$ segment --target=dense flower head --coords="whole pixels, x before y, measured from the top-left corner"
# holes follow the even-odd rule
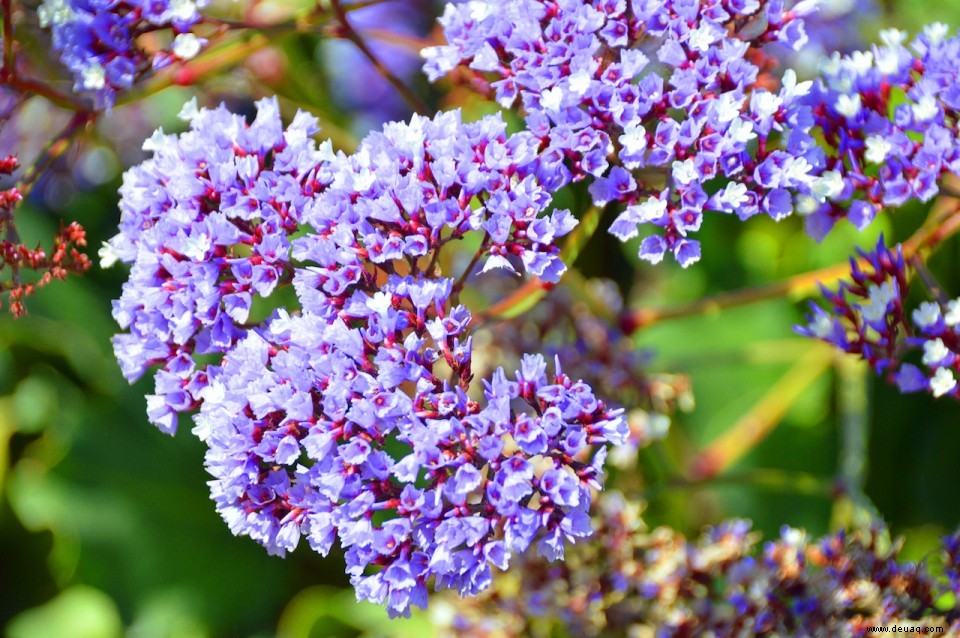
[[[885,248],[882,236],[874,252],[859,252],[867,264],[864,270],[857,260],[851,260],[850,281],[841,282],[837,290],[821,289],[830,306],[829,311],[812,302],[807,325],[795,327],[800,334],[821,340],[867,361],[875,371],[897,385],[902,392],[927,391],[935,397],[947,396],[960,397],[956,376],[960,363],[960,299],[924,301],[910,311],[907,306],[908,282],[909,271],[899,246],[892,250]],[[907,361],[916,358],[923,368]]]
[[[811,197],[801,204],[809,234],[817,238],[824,237],[838,220],[846,218],[860,230],[870,223],[881,209],[898,207],[910,200],[928,201],[939,192],[938,181],[944,173],[960,173],[960,154],[956,142],[960,129],[957,114],[960,101],[960,36],[949,37],[946,25],[934,22],[908,44],[907,33],[893,29],[881,32],[882,45],[843,56],[835,54],[823,65],[821,77],[809,96],[818,130],[822,133],[827,156],[823,171],[811,188]]]
[[[899,560],[899,544],[891,543],[883,528],[834,533],[816,541],[800,530],[784,526],[778,539],[763,543],[747,521],[732,520],[708,529],[695,541],[669,528],[646,529],[635,508],[614,491],[597,499],[596,539],[572,548],[563,564],[552,565],[533,555],[521,557],[523,567],[497,577],[492,588],[474,600],[454,603],[442,635],[505,638],[531,635],[533,629],[558,636],[649,636],[670,637],[702,635],[869,636],[873,628],[893,624],[960,629],[952,610],[944,610],[938,599],[951,588],[957,545],[956,536],[944,539],[945,578],[934,578],[925,565]]]
[[[609,230],[623,241],[637,236],[641,223],[659,226],[664,234],[645,237],[639,256],[657,264],[669,250],[684,267],[700,259],[700,244],[689,236],[700,228],[704,210],[735,212],[744,219],[763,212],[778,220],[795,210],[795,193],[805,191],[823,160],[808,132],[813,120],[802,99],[812,86],[788,70],[778,91],[764,88],[769,79],[755,62],[763,62],[762,44],[775,41],[798,49],[807,40],[801,19],[814,5],[805,1],[788,8],[781,2],[732,2],[588,0],[479,0],[447,7],[441,21],[449,44],[424,50],[427,74],[433,80],[464,64],[475,85],[486,87],[502,106],[522,105],[529,130],[541,137],[547,148],[540,161],[540,177],[553,185],[590,177],[595,204],[618,203],[626,208]]]
[[[302,114],[284,131],[276,100],[261,100],[253,124],[223,108],[198,110],[190,102],[181,114],[190,121],[191,129],[180,136],[157,133],[143,144],[154,156],[126,173],[120,191],[120,233],[105,244],[100,253],[103,267],[118,260],[132,265],[131,274],[113,308],[113,316],[126,332],[114,337],[114,348],[125,377],[132,382],[153,365],[163,364],[156,376],[157,394],[148,398],[151,421],[169,433],[176,429],[176,412],[197,406],[190,388],[201,373],[192,362],[195,354],[226,353],[245,333],[254,298],[268,296],[281,280],[291,280],[293,273],[289,261],[290,235],[298,230],[303,210],[317,187],[324,154],[310,138],[317,130],[314,120]]]
[[[457,281],[440,273],[440,249],[471,232],[483,235],[474,262],[557,281],[564,270],[555,241],[577,223],[567,211],[549,210],[550,196],[534,174],[539,142],[527,132],[509,136],[499,116],[463,124],[458,111],[390,125],[366,138],[352,156],[313,144],[314,121],[301,113],[284,131],[275,101],[263,100],[252,124],[224,110],[184,109],[192,129],[177,137],[158,134],[147,143],[155,156],[126,174],[123,189],[121,234],[104,247],[104,258],[133,262],[133,270],[113,313],[126,332],[114,338],[118,359],[131,380],[159,362],[156,394],[147,399],[151,420],[172,433],[179,412],[195,411],[193,432],[206,443],[213,499],[233,533],[250,536],[278,555],[293,549],[304,536],[313,549],[325,555],[336,541],[346,550],[348,570],[359,597],[387,605],[391,614],[408,614],[412,605],[425,606],[428,584],[473,595],[489,585],[492,567],[506,569],[511,554],[531,546],[552,559],[564,556],[564,545],[588,535],[591,492],[602,485],[606,444],[624,443],[628,433],[620,410],[608,408],[589,386],[536,355],[525,355],[512,376],[499,368],[478,384],[474,381],[471,313],[456,300],[470,268]],[[275,311],[261,322],[252,314],[254,298],[266,298],[289,283],[297,303]],[[217,354],[215,363],[202,363],[194,354]]]
[[[74,76],[74,89],[91,95],[99,109],[110,109],[118,92],[128,88],[148,67],[160,68],[176,60],[188,60],[197,55],[206,41],[190,32],[190,27],[201,19],[199,10],[206,6],[207,0],[44,0],[38,9],[40,26],[52,29],[53,46],[59,52],[61,61]],[[136,41],[141,35],[162,29],[170,30],[172,39],[169,49],[148,53]]]

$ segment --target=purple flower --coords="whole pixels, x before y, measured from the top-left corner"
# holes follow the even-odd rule
[[[927,391],[935,397],[947,396],[960,397],[956,375],[960,370],[960,299],[942,304],[936,301],[925,301],[908,314],[905,308],[908,290],[908,270],[898,245],[894,251],[884,248],[882,236],[876,248],[872,253],[860,253],[869,263],[870,270],[865,271],[853,260],[850,282],[842,282],[836,292],[823,288],[823,294],[832,307],[832,313],[812,303],[807,325],[794,328],[802,335],[819,339],[866,360],[878,374],[883,375],[905,393]],[[915,352],[926,370],[904,360],[908,355]]]
[[[774,94],[760,87],[758,67],[746,61],[748,49],[774,40],[798,47],[806,38],[800,18],[810,10],[809,2],[788,8],[779,2],[742,3],[742,7],[674,1],[638,6],[624,2],[609,3],[485,0],[447,7],[440,21],[449,44],[424,50],[426,72],[432,81],[462,65],[504,106],[519,102],[526,113],[528,130],[543,141],[540,178],[554,189],[572,180],[587,179],[596,206],[616,202],[627,207],[610,231],[623,241],[637,235],[637,224],[660,225],[663,235],[646,237],[639,256],[656,264],[669,250],[684,267],[700,259],[699,243],[687,237],[699,229],[705,210],[736,211],[746,218],[761,208],[778,220],[795,210],[794,198],[813,177],[819,156],[809,132],[814,121],[802,99],[811,83],[797,83],[793,72],[786,73],[781,90]],[[724,196],[708,198],[703,187],[723,173],[731,181]],[[655,197],[666,206],[659,217],[642,216],[630,210]],[[760,26],[745,18],[763,10],[767,20]],[[670,178],[664,191],[661,175],[653,168],[667,171]],[[755,27],[749,34],[739,26],[747,23]]]
[[[194,433],[206,443],[212,498],[230,528],[282,556],[304,538],[322,555],[339,539],[358,597],[386,605],[394,616],[426,603],[427,582],[471,596],[489,585],[492,566],[506,568],[512,554],[543,538],[559,556],[563,545],[590,533],[584,521],[605,458],[604,445],[625,443],[628,431],[620,410],[608,408],[587,384],[548,367],[540,355],[529,355],[512,377],[501,368],[475,386],[470,312],[455,301],[455,282],[431,266],[442,247],[473,232],[481,235],[479,256],[556,282],[563,270],[554,241],[572,230],[576,220],[564,210],[547,213],[551,193],[538,179],[538,142],[529,132],[508,136],[499,116],[463,124],[457,112],[386,125],[349,156],[312,143],[314,124],[302,114],[284,131],[273,101],[263,101],[251,125],[224,110],[190,110],[191,130],[178,137],[157,135],[150,142],[155,157],[128,172],[123,189],[121,232],[106,249],[134,267],[114,314],[126,332],[115,339],[118,359],[131,380],[158,363],[156,397],[150,399],[151,417],[169,432],[179,411],[194,411]],[[280,308],[262,322],[250,321],[251,301],[290,283],[300,308]],[[193,359],[194,354],[216,355],[216,365]]]
[[[176,60],[189,60],[197,55],[207,41],[189,32],[189,28],[201,19],[199,10],[205,7],[209,0],[148,1],[144,0],[128,0],[94,3],[77,0],[44,0],[37,11],[41,27],[51,28],[54,48],[60,53],[61,62],[74,74],[74,90],[92,95],[98,109],[110,110],[117,93],[132,86],[133,82],[151,66],[155,69],[165,66]],[[170,50],[161,50],[150,55],[137,44],[137,37],[159,29],[170,29],[174,35]]]

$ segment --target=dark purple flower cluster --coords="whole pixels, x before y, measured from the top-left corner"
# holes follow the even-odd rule
[[[641,636],[678,637],[707,635],[724,636],[869,636],[874,627],[897,625],[946,629],[947,635],[960,630],[955,609],[944,608],[941,596],[956,587],[957,536],[944,538],[945,578],[933,578],[926,565],[897,560],[899,548],[881,528],[830,535],[812,542],[804,531],[784,527],[779,539],[760,545],[748,522],[733,520],[707,530],[696,543],[668,527],[647,531],[635,510],[613,491],[598,499],[597,538],[572,548],[563,564],[549,564],[534,555],[523,556],[516,569],[497,577],[492,588],[474,600],[454,603],[442,635],[476,638],[506,638],[534,635],[575,636]]]
[[[540,137],[546,146],[538,169],[541,179],[554,186],[585,177],[592,178],[591,192],[597,205],[615,201],[627,207],[609,230],[623,241],[637,236],[640,223],[662,227],[663,234],[644,238],[639,256],[658,263],[669,250],[684,267],[700,259],[700,243],[688,236],[700,228],[705,210],[735,212],[744,219],[763,212],[778,220],[795,210],[795,192],[806,192],[823,160],[809,133],[813,120],[802,99],[812,86],[788,70],[778,91],[763,89],[759,67],[750,60],[764,57],[759,47],[774,40],[798,49],[807,40],[800,18],[814,7],[806,0],[788,9],[781,0],[668,1],[624,0],[481,0],[448,7],[441,21],[449,44],[425,50],[427,75],[433,80],[464,64],[481,87],[491,78],[490,90],[501,106],[523,105],[528,129]]]
[[[835,292],[822,287],[822,293],[832,308],[825,310],[812,301],[807,325],[795,327],[800,334],[827,342],[849,353],[862,357],[877,373],[896,383],[902,392],[927,391],[935,397],[947,396],[960,397],[955,373],[960,370],[960,299],[946,302],[924,301],[908,315],[906,305],[909,272],[899,246],[892,250],[885,248],[882,237],[875,250],[869,253],[860,251],[860,255],[868,263],[865,271],[857,260],[851,259],[850,281],[843,281]],[[921,362],[926,370],[905,361],[909,353],[922,351]]]
[[[835,55],[823,66],[821,78],[808,96],[827,154],[825,168],[813,186],[811,199],[800,204],[800,212],[806,214],[807,232],[816,238],[824,237],[839,219],[846,218],[860,230],[870,223],[880,209],[897,207],[914,198],[926,202],[939,192],[938,181],[944,173],[960,174],[960,148],[955,144],[960,130],[956,109],[960,108],[960,36],[948,37],[948,26],[936,22],[926,27],[907,47],[907,34],[893,29],[881,32],[883,46],[845,56]]]
[[[44,0],[38,9],[40,25],[51,29],[54,47],[60,54],[61,62],[74,74],[74,90],[90,94],[99,109],[110,109],[118,92],[130,87],[138,76],[151,65],[155,68],[165,66],[175,60],[189,60],[197,54],[206,42],[190,32],[189,28],[200,20],[199,10],[206,6],[207,0]],[[159,30],[171,30],[173,39],[169,49],[149,54],[136,43],[139,36]]]
[[[151,420],[172,433],[178,412],[196,409],[194,433],[207,443],[212,495],[233,533],[250,536],[278,555],[295,548],[302,536],[322,555],[339,539],[358,597],[386,604],[391,614],[408,614],[411,605],[425,606],[428,583],[469,595],[488,587],[492,566],[505,570],[512,554],[533,545],[550,560],[564,556],[564,545],[592,533],[587,513],[593,489],[601,488],[607,443],[623,443],[628,433],[620,411],[608,409],[587,384],[564,375],[558,361],[551,372],[541,355],[527,355],[511,378],[500,368],[478,386],[473,382],[471,312],[455,301],[461,284],[439,273],[439,250],[473,230],[483,234],[477,258],[488,268],[517,268],[555,282],[563,271],[554,242],[577,223],[567,211],[546,212],[552,200],[535,175],[538,140],[526,132],[509,137],[499,116],[468,124],[455,112],[388,125],[365,139],[353,156],[313,144],[314,122],[303,113],[284,131],[275,101],[262,101],[252,125],[225,110],[187,110],[192,129],[178,137],[159,134],[148,143],[155,156],[124,177],[122,233],[105,247],[103,256],[133,262],[133,271],[114,313],[127,332],[114,340],[119,361],[131,379],[158,362],[157,393],[149,399]],[[290,282],[299,310],[280,309],[261,322],[252,317],[254,302]],[[194,354],[221,354],[217,364],[202,364]]]

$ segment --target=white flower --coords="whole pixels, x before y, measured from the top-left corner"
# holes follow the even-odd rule
[[[369,309],[378,314],[382,315],[392,306],[392,294],[387,292],[377,291],[373,296],[366,304]]]
[[[625,128],[623,134],[618,139],[623,149],[627,154],[634,155],[641,153],[646,149],[647,143],[646,130],[641,126],[632,125]]]
[[[838,197],[842,192],[844,187],[844,183],[840,172],[835,170],[825,172],[818,177],[813,179],[810,186],[811,194],[816,199],[821,202]]]
[[[174,40],[172,48],[173,53],[182,60],[189,60],[194,58],[201,50],[201,42],[193,33],[180,33]]]
[[[705,21],[699,28],[694,30],[689,33],[688,45],[690,49],[703,53],[709,49],[710,45],[717,40],[721,33],[711,22]]]
[[[717,100],[712,102],[716,113],[717,120],[722,123],[730,122],[739,116],[743,99],[736,97],[732,92],[723,93]]]
[[[897,72],[900,67],[900,57],[898,48],[881,48],[877,50],[876,63],[878,70],[885,75],[891,75]]]
[[[861,111],[861,99],[859,94],[849,95],[844,94],[839,96],[835,104],[835,107],[838,113],[848,118],[853,118]]]
[[[98,90],[103,88],[106,84],[105,77],[105,69],[98,61],[92,61],[88,66],[83,69],[82,74],[82,81],[84,89],[93,90]]]
[[[758,136],[754,131],[754,126],[752,122],[738,118],[736,118],[730,124],[726,132],[726,136],[734,143],[746,143]]]
[[[470,0],[472,1],[465,3],[469,11],[471,20],[478,22],[484,20],[494,12],[494,8],[491,3],[481,0]]]
[[[833,52],[829,58],[822,58],[820,65],[820,71],[823,75],[830,76],[836,75],[841,70],[841,55],[837,52]]]
[[[794,184],[808,183],[813,181],[815,178],[809,174],[813,167],[802,157],[791,157],[784,163],[783,174],[786,179]],[[842,189],[842,178],[841,181],[841,191]]]
[[[589,88],[593,77],[586,71],[581,69],[570,76],[568,81],[570,92],[581,97]]]
[[[796,73],[793,69],[789,69],[783,74],[781,96],[787,100],[794,97],[799,97],[807,95],[812,87],[812,81],[806,81],[798,83]]]
[[[659,199],[655,197],[651,197],[640,204],[629,207],[640,223],[647,223],[661,218],[666,211],[668,201]]]
[[[939,108],[933,95],[925,94],[912,107],[913,116],[916,121],[921,122],[927,121],[933,119],[939,112]]]
[[[759,118],[764,119],[773,116],[778,110],[782,103],[782,99],[778,96],[766,91],[760,91],[754,93],[751,100],[751,109]]]
[[[856,75],[859,76],[865,75],[873,66],[873,53],[868,51],[855,51],[849,58],[848,68]]]
[[[66,0],[46,0],[37,8],[37,13],[40,26],[44,28],[48,28],[54,25],[59,25],[73,22],[76,18],[76,14],[70,5]]]
[[[884,29],[879,32],[879,37],[884,44],[891,47],[895,47],[903,44],[906,40],[908,36],[907,32],[892,28],[890,29]]]
[[[796,199],[795,212],[802,217],[813,213],[818,207],[818,201],[813,197],[805,195],[801,195]]]
[[[934,397],[940,397],[950,392],[956,387],[957,383],[952,371],[950,369],[941,367],[937,369],[933,377],[930,379],[929,386]]]
[[[834,322],[831,316],[825,313],[818,313],[814,320],[810,325],[811,332],[818,338],[823,339],[827,339],[833,334],[834,328]]]
[[[197,6],[193,0],[172,0],[169,5],[169,10],[172,21],[177,21],[188,22],[193,20],[197,14]]]
[[[864,318],[870,323],[878,323],[883,321],[889,307],[889,303],[895,299],[897,294],[892,281],[886,281],[879,286],[871,284],[868,288],[868,304],[861,306],[861,312]]]
[[[686,185],[696,181],[698,176],[694,163],[692,159],[687,159],[683,161],[674,161],[672,165],[672,173],[675,180],[680,184]]]
[[[560,87],[554,87],[541,93],[540,103],[543,108],[548,111],[558,111],[561,106],[563,96],[563,92]]]
[[[120,254],[112,244],[104,240],[101,247],[98,251],[98,255],[100,259],[100,265],[101,269],[106,269],[112,267],[120,258]]]
[[[921,303],[919,307],[913,311],[912,316],[914,322],[917,326],[922,328],[936,324],[941,315],[940,305],[935,302],[926,301]]]
[[[746,185],[739,182],[729,182],[718,198],[720,202],[726,204],[731,208],[736,208],[749,199],[747,195],[747,189]]]
[[[877,164],[883,163],[889,153],[892,149],[892,144],[882,136],[878,135],[872,135],[867,138],[865,143],[866,147],[865,158],[870,162]]]
[[[931,341],[926,341],[923,346],[924,350],[922,361],[926,366],[933,366],[938,364],[950,355],[950,351],[939,337],[938,338]]]
[[[940,22],[935,22],[925,26],[923,31],[924,33],[932,44],[939,44],[949,34],[949,27],[947,24]]]
[[[191,121],[200,114],[198,107],[197,99],[195,95],[192,99],[185,103],[178,114],[178,118],[187,122]]]
[[[960,298],[947,302],[947,311],[944,315],[945,323],[949,326],[955,326],[960,324]]]

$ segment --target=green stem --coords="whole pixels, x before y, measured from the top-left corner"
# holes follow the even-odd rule
[[[841,430],[837,496],[833,505],[831,528],[858,528],[868,525],[880,515],[865,493],[866,476],[868,467],[869,404],[867,392],[867,376],[869,369],[865,362],[844,356],[837,359],[838,399]]]
[[[345,11],[339,0],[331,0],[332,6],[340,21],[340,32],[342,36],[353,43],[370,62],[381,75],[388,81],[415,112],[424,116],[429,115],[430,110],[424,102],[405,84],[385,66],[382,62],[372,51],[363,39],[350,24]]]
[[[691,464],[689,473],[692,479],[701,480],[721,474],[754,448],[779,424],[787,411],[818,378],[829,368],[833,355],[833,349],[817,344],[810,347],[808,351],[779,379],[764,394],[738,421],[700,452]]]
[[[722,293],[687,303],[665,308],[639,308],[628,311],[623,320],[625,331],[631,332],[669,320],[704,314],[718,313],[726,309],[783,297],[798,299],[814,293],[820,284],[829,285],[848,276],[850,269],[849,263],[843,262],[831,266],[799,274],[774,283]],[[960,230],[960,215],[957,209],[934,217],[935,223],[924,225],[902,245],[904,258],[909,259],[915,255],[925,255],[934,250],[946,239]],[[858,261],[862,268],[867,266],[867,261],[863,259]]]
[[[936,299],[941,306],[945,306],[950,300],[943,288],[926,266],[923,260],[917,255],[912,255],[909,260],[910,265],[914,268],[930,295]]]
[[[720,475],[706,478],[692,479],[677,477],[660,484],[654,485],[642,492],[639,498],[643,500],[650,500],[677,490],[696,490],[713,488],[722,485],[747,485],[798,494],[831,498],[836,489],[831,480],[804,472],[784,470],[773,468],[761,468],[741,473]]]
[[[486,233],[479,247],[473,256],[471,260],[453,286],[452,290],[454,295],[459,296],[459,293],[477,265],[480,259],[487,250],[490,237],[489,233]]]

